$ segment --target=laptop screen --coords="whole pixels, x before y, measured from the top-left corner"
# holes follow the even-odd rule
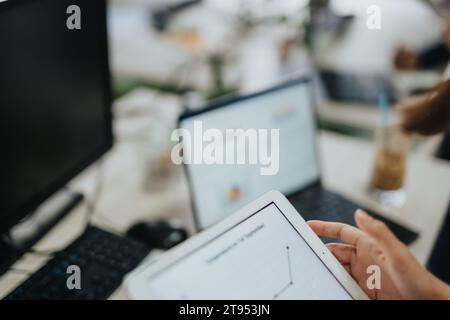
[[[186,167],[190,183],[193,202],[198,228],[203,229],[213,225],[261,195],[274,189],[288,195],[318,180],[320,175],[316,151],[314,110],[311,96],[311,84],[306,81],[301,81],[238,100],[196,115],[184,118],[180,124],[180,128],[186,130],[193,138],[183,142],[184,153],[197,148],[199,136],[203,133],[203,151],[207,153],[206,132],[223,133],[223,163],[207,161],[191,161]],[[241,130],[240,135],[244,136],[243,141],[248,143],[243,149],[235,148],[235,161],[226,161],[233,148],[229,149],[231,137],[240,137],[237,130]],[[231,145],[235,146],[239,144],[236,139]],[[236,159],[243,155],[241,163]]]

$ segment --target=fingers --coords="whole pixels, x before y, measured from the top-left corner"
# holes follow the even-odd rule
[[[374,239],[379,242],[384,244],[388,243],[389,244],[399,242],[399,241],[395,236],[384,223],[380,221],[373,218],[363,211],[358,209],[355,214],[355,220],[357,224],[360,229],[366,232]]]
[[[348,264],[344,264],[342,265],[347,272],[348,273],[351,275],[352,273],[351,266]]]
[[[352,260],[356,254],[356,248],[353,246],[345,244],[335,243],[331,243],[326,245],[327,247],[341,264],[344,265],[351,264]]]
[[[371,251],[372,256],[379,264],[383,266],[389,277],[395,285],[401,295],[407,299],[424,299],[423,294],[428,295],[436,280],[437,279],[422,266],[412,254],[406,246],[398,240],[385,224],[369,216],[359,209],[355,215],[355,219],[359,227],[366,232],[375,245]]]
[[[361,210],[357,210],[355,216],[355,220],[359,228],[365,232],[375,241],[382,251],[386,254],[392,255],[392,258],[403,256],[405,250],[407,251],[406,247],[399,241],[396,237],[384,223],[371,217],[367,214]],[[374,258],[382,259],[383,255],[379,254],[382,252],[377,252]]]
[[[308,224],[318,236],[326,237],[331,238],[342,241],[348,244],[352,245],[356,245],[358,241],[363,234],[360,230],[347,224],[321,221],[313,220],[308,222]]]

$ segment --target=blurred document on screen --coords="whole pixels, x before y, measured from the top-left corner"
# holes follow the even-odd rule
[[[147,288],[159,299],[350,299],[352,298],[300,235],[274,203],[272,203],[214,239],[206,245],[200,247],[161,272],[148,279]]]

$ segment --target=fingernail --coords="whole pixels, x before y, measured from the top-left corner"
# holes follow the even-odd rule
[[[363,223],[366,224],[369,222],[370,222],[371,218],[369,215],[362,210],[360,209],[359,208],[356,212],[356,213],[360,218]]]

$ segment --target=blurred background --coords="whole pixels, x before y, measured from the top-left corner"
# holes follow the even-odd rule
[[[323,81],[318,81],[316,91],[320,104],[318,108],[321,124],[327,128],[367,137],[378,123],[377,110],[366,105],[372,102],[370,97],[335,96],[336,87],[335,76],[342,76],[346,85],[351,87],[353,80],[362,86],[365,80],[368,86],[386,86],[383,76],[390,81],[385,91],[395,90],[397,96],[406,97],[412,92],[429,89],[441,79],[442,70],[430,70],[418,72],[397,71],[394,67],[394,58],[396,50],[403,46],[419,52],[440,42],[446,27],[445,19],[439,16],[426,1],[413,0],[389,1],[342,0],[326,1],[286,0],[279,1],[263,0],[221,1],[217,0],[185,1],[114,0],[110,2],[109,15],[110,52],[114,81],[114,93],[117,98],[134,91],[134,97],[158,93],[176,99],[179,108],[199,108],[212,99],[252,92],[272,85],[295,75],[312,74],[318,79],[326,80],[325,89],[334,88],[330,93],[325,90]],[[369,16],[366,9],[375,4],[381,9],[381,30],[371,30],[366,26]],[[119,108],[119,112],[133,112],[132,107]]]
[[[140,164],[149,168],[149,183],[161,184],[154,176],[171,169],[167,154],[172,145],[168,138],[176,123],[177,116],[184,111],[202,108],[212,101],[265,89],[285,80],[306,75],[315,78],[318,123],[321,129],[369,140],[373,139],[375,130],[380,127],[379,96],[384,95],[391,107],[403,103],[415,95],[423,93],[432,88],[442,79],[447,57],[437,54],[435,48],[442,45],[447,24],[443,10],[429,1],[413,0],[388,1],[344,0],[224,0],[182,1],[111,0],[109,7],[110,58],[114,81],[115,109],[117,138],[137,140]],[[424,66],[397,65],[396,59],[403,53],[424,56],[432,62]],[[439,147],[442,136],[415,142],[415,151],[433,155]],[[371,15],[367,8],[376,5],[380,10],[380,29],[371,30],[367,25]],[[389,123],[395,123],[398,117],[394,108],[389,108]]]
[[[180,168],[171,164],[169,154],[173,143],[168,140],[178,115],[184,111],[200,109],[215,100],[244,94],[267,88],[285,80],[305,75],[315,78],[316,111],[320,135],[320,149],[326,186],[418,231],[424,228],[420,240],[412,245],[413,251],[424,264],[430,256],[448,207],[450,192],[448,164],[442,151],[443,134],[413,140],[406,167],[401,199],[393,203],[382,201],[367,192],[375,163],[376,145],[376,131],[381,127],[397,123],[399,118],[396,106],[407,104],[436,86],[443,78],[450,57],[446,42],[448,16],[445,2],[414,0],[230,0],[178,1],[112,0],[109,9],[110,58],[114,81],[115,134],[119,141],[133,141],[136,168],[146,173],[137,178],[146,198],[133,203],[153,203],[138,211],[146,216],[179,217],[191,231],[195,229],[191,219],[188,187]],[[368,28],[372,5],[380,9],[380,29]],[[387,103],[384,116],[379,104]],[[171,195],[176,195],[178,201],[170,202]],[[129,199],[137,198],[134,191]]]
[[[450,20],[445,1],[435,0],[132,0],[109,0],[108,5],[108,24],[109,52],[113,86],[113,116],[114,146],[106,156],[71,182],[66,190],[81,192],[87,200],[69,215],[36,245],[36,250],[55,252],[64,247],[83,231],[87,221],[122,235],[133,225],[142,221],[168,220],[192,234],[196,232],[188,183],[182,166],[175,166],[169,157],[174,143],[169,139],[181,113],[205,108],[211,102],[262,90],[290,79],[306,76],[314,78],[317,123],[319,128],[318,143],[323,172],[323,181],[326,187],[421,234],[409,248],[422,264],[428,262],[444,224],[450,197],[450,165],[444,133],[428,137],[416,137],[407,143],[397,142],[395,148],[402,149],[399,194],[387,200],[368,191],[377,173],[387,171],[399,161],[379,157],[379,129],[395,125],[399,120],[398,107],[408,105],[437,86],[445,77],[447,64],[450,60],[450,34],[448,27]],[[18,285],[28,275],[11,273],[0,279],[0,296]],[[17,262],[16,269],[35,270],[46,261],[37,256]],[[379,12],[379,26],[371,24]],[[123,292],[119,289],[115,297],[124,298]]]

